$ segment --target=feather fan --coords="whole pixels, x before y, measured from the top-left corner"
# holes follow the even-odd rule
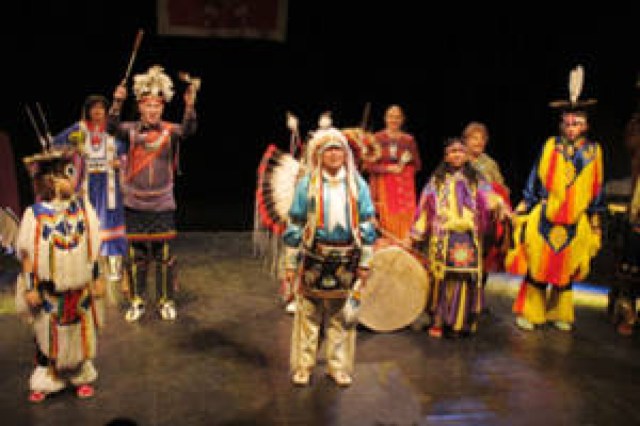
[[[256,208],[260,224],[275,234],[279,235],[283,233],[286,226],[289,210],[294,196],[295,188],[301,167],[299,162],[292,156],[280,150],[274,145],[269,145],[262,158],[258,171],[258,179],[256,193]]]

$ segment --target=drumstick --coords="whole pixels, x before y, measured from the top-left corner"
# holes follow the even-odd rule
[[[403,241],[399,239],[394,235],[380,226],[376,224],[376,229],[385,237],[390,239],[396,244],[409,252],[420,259],[423,263],[428,264],[428,258],[422,253],[416,250],[412,247],[408,245]]]
[[[141,43],[144,32],[141,28],[137,32],[133,47],[130,57],[128,65],[123,79],[121,85],[125,86],[129,76],[135,59]]]
[[[363,136],[366,130],[369,119],[371,104],[371,102],[368,102],[365,104],[361,125]]]

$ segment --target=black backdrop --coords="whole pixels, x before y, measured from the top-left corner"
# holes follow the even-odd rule
[[[607,179],[625,176],[629,168],[621,141],[624,124],[636,106],[635,82],[640,66],[637,52],[640,40],[633,15],[628,11],[605,12],[516,11],[504,9],[497,13],[461,9],[437,12],[421,2],[386,2],[377,6],[372,2],[323,1],[319,2],[290,0],[287,39],[284,43],[254,40],[170,37],[157,36],[155,2],[149,0],[73,2],[26,1],[4,4],[1,72],[0,127],[10,133],[18,158],[39,148],[24,111],[24,104],[41,102],[54,133],[78,119],[83,98],[94,92],[110,96],[125,70],[136,29],[144,28],[145,35],[133,74],[160,62],[173,77],[182,69],[204,78],[197,106],[200,122],[199,133],[182,146],[182,175],[177,178],[178,218],[181,229],[247,229],[251,227],[257,163],[269,142],[288,149],[285,111],[297,113],[303,131],[312,130],[321,111],[331,110],[337,127],[359,126],[365,103],[372,103],[370,129],[381,128],[384,108],[392,102],[403,106],[407,115],[406,129],[417,137],[425,169],[417,176],[420,187],[441,157],[440,143],[444,137],[459,134],[467,121],[478,120],[487,123],[491,136],[488,152],[500,163],[517,203],[524,181],[543,140],[557,130],[557,114],[546,105],[551,99],[566,98],[568,72],[579,63],[587,71],[583,97],[595,97],[600,101],[592,116],[592,136],[604,142]],[[166,119],[180,120],[183,100],[178,95],[166,111]],[[19,164],[23,202],[30,198],[28,183]],[[132,100],[123,118],[133,118]],[[184,88],[177,82],[178,93]]]

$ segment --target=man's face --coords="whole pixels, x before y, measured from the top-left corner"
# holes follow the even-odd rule
[[[162,99],[158,97],[153,96],[149,96],[142,99],[138,104],[140,114],[140,118],[143,123],[152,125],[157,124],[161,121],[164,108],[164,103]]]
[[[486,138],[485,138],[483,133],[479,131],[473,131],[466,136],[464,141],[469,151],[469,153],[473,158],[477,157],[484,152],[487,142]]]
[[[463,166],[466,162],[468,158],[467,150],[466,146],[459,142],[455,142],[447,147],[445,151],[445,162],[454,168],[458,169]]]
[[[322,152],[321,161],[323,169],[324,169],[331,174],[335,174],[344,164],[346,155],[344,149],[340,147],[333,146],[329,147]]]
[[[572,113],[568,113],[563,115],[561,127],[564,136],[570,141],[574,141],[585,133],[587,129],[586,117],[583,115]]]
[[[61,199],[65,200],[70,198],[74,192],[74,179],[76,176],[76,170],[73,163],[69,162],[56,170],[53,174],[53,178],[56,196]]]
[[[64,176],[59,176],[54,176],[54,184],[56,189],[56,193],[59,198],[65,200],[69,199],[73,194],[73,188],[70,179]]]

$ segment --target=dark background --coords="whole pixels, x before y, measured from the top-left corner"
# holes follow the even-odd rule
[[[200,124],[198,134],[182,144],[182,175],[177,178],[178,217],[180,229],[234,230],[252,228],[256,171],[261,156],[269,142],[287,150],[289,137],[285,122],[285,111],[297,113],[303,133],[314,129],[319,113],[331,109],[337,127],[353,127],[361,124],[364,105],[371,101],[370,130],[380,129],[385,106],[395,102],[404,107],[407,117],[406,128],[418,140],[425,169],[416,178],[420,188],[441,157],[441,139],[459,134],[466,123],[474,119],[486,123],[491,134],[488,152],[498,161],[513,192],[513,202],[519,201],[521,188],[544,139],[557,131],[558,113],[547,106],[550,100],[567,98],[568,72],[579,63],[585,67],[586,77],[582,98],[595,97],[599,102],[591,117],[591,135],[604,144],[607,180],[628,175],[629,163],[621,141],[624,124],[636,107],[636,80],[639,69],[637,18],[628,9],[561,12],[555,9],[529,9],[473,10],[460,6],[437,12],[443,6],[422,2],[403,2],[289,1],[287,40],[283,43],[253,40],[157,36],[155,2],[146,0],[114,1],[103,0],[87,2],[49,2],[23,1],[2,11],[0,127],[10,134],[17,159],[38,150],[38,142],[25,114],[24,105],[41,102],[54,134],[78,119],[84,97],[97,92],[109,97],[123,76],[137,29],[146,31],[132,74],[144,71],[152,64],[161,63],[174,80],[178,93],[164,115],[173,122],[181,120],[183,85],[175,78],[182,69],[204,79],[197,106]],[[29,181],[18,163],[22,203],[30,202]],[[130,98],[123,119],[134,119],[133,102]]]

